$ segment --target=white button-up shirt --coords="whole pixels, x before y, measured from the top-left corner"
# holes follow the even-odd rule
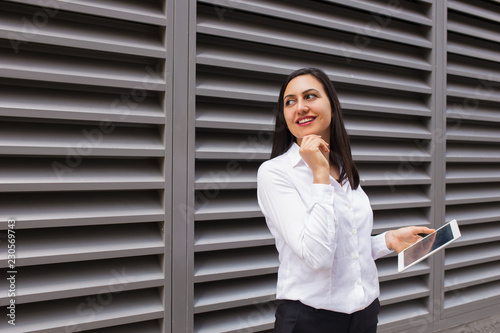
[[[278,274],[277,299],[298,300],[305,304],[315,308],[347,313],[352,313],[368,306],[379,296],[379,286],[377,270],[374,260],[391,252],[386,246],[384,234],[371,237],[373,214],[368,197],[360,186],[353,191],[348,181],[341,185],[330,176],[330,185],[322,184],[313,184],[313,173],[299,154],[299,147],[295,142],[286,153],[263,163],[258,170],[258,201],[269,228],[275,238],[280,262]]]

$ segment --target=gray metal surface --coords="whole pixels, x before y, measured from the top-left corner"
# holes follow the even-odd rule
[[[374,209],[374,234],[409,225],[437,226],[456,217],[464,236],[446,250],[402,273],[396,273],[397,257],[393,254],[377,260],[381,292],[380,333],[433,333],[475,321],[500,312],[499,240],[500,100],[499,3],[485,0],[412,1],[282,0],[104,0],[96,2],[13,0],[0,2],[0,247],[5,249],[9,219],[16,219],[16,263],[19,279],[16,297],[17,326],[0,321],[1,332],[139,332],[143,333],[228,332],[270,332],[274,322],[276,273],[279,264],[275,246],[256,201],[256,173],[259,165],[269,157],[277,96],[284,77],[298,67],[315,66],[324,69],[336,86],[363,187]],[[11,303],[6,279],[0,279],[0,307]],[[8,267],[8,252],[1,250],[0,266]]]

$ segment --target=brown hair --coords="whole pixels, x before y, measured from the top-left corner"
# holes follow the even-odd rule
[[[322,70],[315,68],[302,68],[291,73],[286,79],[280,91],[278,102],[278,109],[275,115],[275,124],[273,144],[271,158],[281,155],[287,151],[296,139],[287,127],[284,115],[284,93],[290,81],[298,76],[307,75],[312,75],[321,82],[326,93],[329,99],[332,110],[332,116],[330,126],[330,151],[329,158],[330,162],[338,166],[341,171],[339,182],[342,183],[346,178],[350,183],[351,187],[356,190],[359,185],[359,173],[351,155],[350,141],[343,122],[341,107],[333,84],[326,74]]]

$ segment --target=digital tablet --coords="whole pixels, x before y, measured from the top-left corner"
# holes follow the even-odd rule
[[[461,234],[456,220],[454,219],[423,238],[405,249],[398,254],[398,271],[401,272],[425,259],[454,241],[459,238]]]

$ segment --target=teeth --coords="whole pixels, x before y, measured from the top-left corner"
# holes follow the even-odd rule
[[[314,120],[314,118],[307,118],[300,120],[298,123],[300,124]]]

